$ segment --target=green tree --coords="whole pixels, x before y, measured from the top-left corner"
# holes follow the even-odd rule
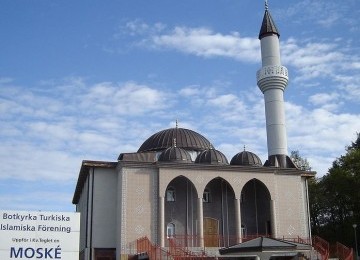
[[[354,236],[352,224],[360,224],[360,135],[358,132],[356,141],[352,142],[350,146],[346,147],[346,154],[341,156],[333,162],[332,166],[327,174],[321,178],[317,179],[310,183],[309,189],[310,197],[311,221],[313,234],[316,234],[331,242],[338,241],[353,248],[354,244]]]
[[[310,216],[311,226],[314,234],[320,234],[321,232],[322,227],[325,225],[326,221],[324,217],[327,214],[324,214],[324,205],[325,197],[323,189],[323,186],[320,179],[314,178],[309,180],[308,185],[309,183],[309,196]]]
[[[311,168],[309,163],[307,159],[302,157],[300,154],[298,150],[294,150],[296,151],[291,151],[290,157],[291,159],[297,167],[298,169],[307,171],[311,171]]]

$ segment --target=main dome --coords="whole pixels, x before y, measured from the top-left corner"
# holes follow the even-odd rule
[[[179,147],[188,150],[200,151],[213,148],[212,144],[202,135],[194,131],[187,129],[181,128],[172,128],[163,130],[156,133],[149,137],[140,147],[138,151],[139,152],[156,151],[160,151],[173,146],[174,139],[176,143],[176,147]]]

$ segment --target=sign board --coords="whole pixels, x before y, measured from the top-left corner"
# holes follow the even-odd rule
[[[80,213],[68,212],[48,212],[12,211],[0,210],[0,260],[25,259],[52,259],[75,260],[79,260],[79,245],[80,223]]]

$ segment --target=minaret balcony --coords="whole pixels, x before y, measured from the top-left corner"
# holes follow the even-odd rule
[[[288,70],[286,67],[279,65],[275,65],[271,66],[265,66],[258,70],[257,73],[257,83],[259,87],[263,93],[268,89],[273,88],[279,88],[283,90],[284,90],[288,82]]]

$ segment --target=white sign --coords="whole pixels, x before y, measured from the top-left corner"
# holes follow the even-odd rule
[[[80,223],[80,213],[60,212],[44,212],[12,211],[0,210],[0,260],[25,259],[52,259],[75,260],[79,260],[79,245]]]

